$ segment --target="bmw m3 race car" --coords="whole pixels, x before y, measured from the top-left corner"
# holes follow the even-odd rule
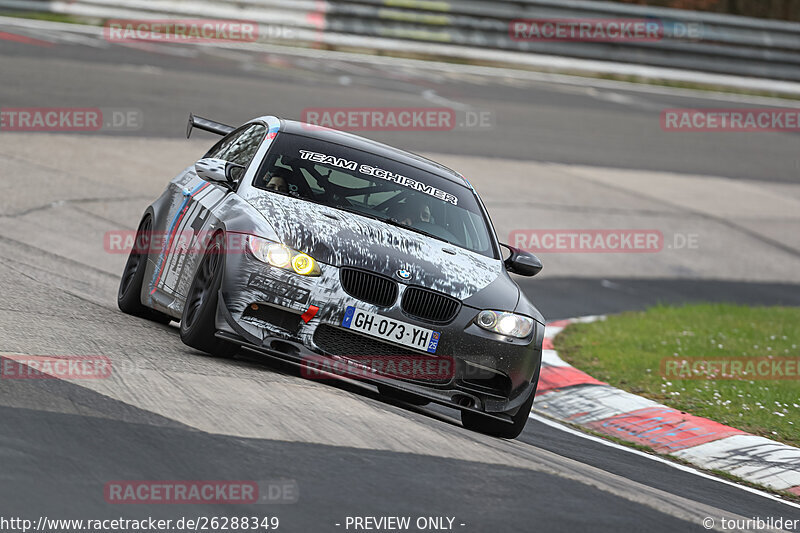
[[[377,386],[381,393],[418,405],[433,402],[459,409],[464,427],[503,438],[516,438],[525,427],[538,383],[544,327],[543,318],[508,273],[532,277],[543,268],[537,257],[499,243],[486,209],[475,190],[463,176],[425,158],[343,132],[269,116],[255,119],[237,128],[190,115],[187,137],[195,127],[224,136],[204,157],[178,175],[143,215],[119,286],[118,305],[123,312],[162,322],[180,320],[180,337],[189,347],[227,358],[243,348],[287,360],[319,376],[352,376]]]

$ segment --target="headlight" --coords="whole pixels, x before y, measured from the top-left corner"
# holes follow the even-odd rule
[[[534,320],[528,317],[512,313],[486,310],[479,313],[475,320],[476,324],[482,328],[493,332],[508,336],[519,338],[526,338],[531,332],[534,325]]]
[[[273,266],[291,271],[304,276],[320,276],[320,269],[318,263],[310,256],[287,247],[285,245],[276,243],[254,236],[248,236],[248,248],[253,255],[258,259]]]

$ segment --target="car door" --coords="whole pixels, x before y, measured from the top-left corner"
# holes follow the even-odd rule
[[[229,187],[201,179],[192,167],[186,171],[186,175],[176,185],[181,191],[174,191],[177,198],[166,219],[162,251],[154,269],[151,285],[151,297],[157,306],[165,306],[176,312],[182,312],[183,303],[206,243],[210,237],[208,229],[219,225],[215,213],[229,194],[233,194]],[[234,179],[240,180],[267,134],[267,126],[260,123],[246,125],[229,134],[214,146],[204,157],[220,159],[246,167],[235,171]]]

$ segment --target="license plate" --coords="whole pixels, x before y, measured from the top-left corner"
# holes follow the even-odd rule
[[[343,327],[364,333],[371,336],[405,346],[435,354],[437,349],[441,333],[356,308],[352,306],[348,306],[342,322]]]

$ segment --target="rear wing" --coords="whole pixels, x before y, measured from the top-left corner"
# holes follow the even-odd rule
[[[213,133],[221,136],[225,136],[235,130],[234,127],[213,121],[212,120],[196,116],[190,113],[187,128],[187,138],[190,138],[193,128],[195,128]]]

